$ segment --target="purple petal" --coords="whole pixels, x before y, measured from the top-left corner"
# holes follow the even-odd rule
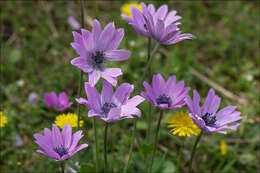
[[[95,89],[97,88],[91,87],[89,83],[85,82],[85,89],[88,99],[89,103],[94,110],[95,108],[95,111],[99,111],[101,109],[101,105],[100,96],[97,90]]]
[[[217,112],[216,115],[217,120],[221,120],[222,118],[226,118],[229,114],[233,113],[237,107],[235,106],[226,106],[226,107]]]
[[[120,43],[123,38],[124,34],[124,29],[120,29],[122,28],[118,29],[115,33],[113,38],[111,39],[113,40],[109,45],[109,49],[113,50],[118,48],[118,47]]]
[[[89,77],[88,75],[89,79],[89,83],[91,86],[95,86],[96,84],[99,80],[101,76],[101,72],[97,71],[94,70],[94,71],[88,73]]]
[[[165,19],[165,25],[167,26],[172,23],[180,19],[181,18],[179,15],[180,18],[179,19],[175,17],[177,16],[175,16],[177,12],[177,11],[174,10],[174,11],[169,12],[166,18]]]
[[[215,93],[213,89],[211,88],[208,93],[207,97],[202,107],[201,108],[201,114],[204,115],[208,112],[209,112],[209,111],[211,104],[212,101],[215,95]]]
[[[105,80],[104,79],[103,84],[101,95],[101,103],[102,105],[107,102],[109,102],[107,103],[111,102],[111,99],[113,95],[113,89],[111,84]]]
[[[82,135],[82,131],[80,130],[78,131],[77,132],[73,134],[72,138],[72,142],[68,152],[71,152],[75,150],[75,148],[80,140],[84,135]]]
[[[105,68],[103,72],[102,70],[101,76],[114,86],[116,86],[117,82],[117,77],[120,75],[122,75],[122,72],[120,68]]]
[[[112,40],[111,40],[113,37],[115,31],[116,33],[115,27],[113,22],[112,22],[107,25],[106,26],[101,34],[98,42],[98,46],[97,49],[102,51],[106,51],[107,49],[107,48]]]
[[[120,85],[115,92],[113,96],[113,99],[116,105],[118,105],[125,104],[130,95],[134,88],[134,86],[129,84],[130,83],[124,83]]]
[[[81,57],[85,57],[87,55],[86,52],[85,48],[81,45],[75,42],[74,42],[72,43],[71,44],[71,45],[73,48]]]
[[[142,97],[143,96],[146,100],[150,102],[151,104],[156,105],[156,101],[155,103],[154,98],[150,97],[152,96],[146,93],[142,92],[140,93]]]
[[[165,91],[166,93],[170,93],[171,89],[172,90],[176,83],[176,76],[174,75],[172,75],[168,80],[166,84]]]
[[[46,102],[47,106],[51,106],[55,104],[58,104],[58,99],[55,92],[50,92],[52,93],[46,93],[44,94],[45,100],[45,104]]]
[[[79,57],[72,59],[71,62],[72,65],[76,66],[86,73],[92,72],[93,70],[93,68],[87,64],[87,60],[84,58]]]
[[[79,151],[89,146],[87,145],[89,144],[80,144],[82,145],[78,146],[75,150],[70,153],[70,156],[72,156]]]
[[[59,95],[59,99],[58,97],[60,104],[64,105],[68,104],[68,98],[65,92],[61,92]]]
[[[163,5],[156,11],[155,15],[155,19],[157,19],[164,20],[168,11],[168,6],[167,5]]]
[[[193,90],[193,109],[195,113],[195,114],[200,115],[201,115],[200,104],[199,106],[200,97],[199,93],[195,90]]]
[[[90,109],[93,107],[91,105],[86,99],[82,98],[77,98],[75,99],[78,103],[83,104]]]
[[[66,124],[65,125],[63,128],[62,132],[62,136],[64,140],[64,146],[65,148],[69,148],[71,144],[72,130],[70,125]]]
[[[213,100],[211,101],[211,105],[209,109],[208,108],[209,113],[211,113],[215,114],[219,107],[221,100],[221,98],[217,96],[214,96]]]
[[[134,22],[133,21],[133,19],[128,16],[124,14],[121,14],[121,18],[122,17],[128,21],[130,23]]]
[[[129,58],[130,54],[130,51],[126,50],[108,50],[110,51],[106,51],[105,54],[105,59],[109,61],[123,61]]]
[[[153,101],[156,97],[156,96],[153,89],[148,83],[144,81],[143,84],[144,88],[145,88],[147,93],[150,97]]]
[[[98,44],[99,37],[101,33],[101,26],[98,20],[94,19],[93,24],[92,32],[93,34],[93,40],[95,45],[93,46],[96,47],[97,47],[97,42]]]
[[[162,74],[155,74],[157,75],[153,75],[152,82],[154,94],[155,94],[156,98],[161,94],[163,94],[165,89],[165,82],[162,76],[160,75]]]
[[[153,33],[154,36],[156,40],[160,41],[162,37],[162,36],[164,33],[165,27],[164,29],[165,25],[164,27],[164,22],[162,20],[158,20],[155,27],[155,33]]]
[[[62,136],[58,127],[54,124],[52,126],[52,138],[53,146],[54,148],[60,146],[64,145],[64,140],[63,142]]]
[[[189,113],[194,114],[195,114],[194,110],[193,109],[193,103],[191,98],[189,97],[191,96],[187,96],[185,99],[185,101],[187,105]]]
[[[103,119],[107,122],[111,122],[115,121],[120,120],[121,109],[116,107],[117,108],[112,108],[109,112],[107,118]]]
[[[84,44],[83,43],[82,36],[78,33],[73,31],[72,33],[74,38],[74,41],[80,45]]]

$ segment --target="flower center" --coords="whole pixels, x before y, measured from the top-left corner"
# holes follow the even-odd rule
[[[148,25],[144,24],[144,29],[147,30],[148,30],[147,26]]]
[[[61,157],[64,155],[68,154],[68,149],[66,148],[62,145],[59,147],[54,148],[54,151],[59,154],[60,158]]]
[[[168,107],[170,107],[172,103],[172,101],[170,97],[166,94],[161,94],[156,100],[156,101],[158,105],[163,104],[168,104]]]
[[[104,61],[104,56],[105,56],[103,52],[99,51],[95,51],[97,52],[91,53],[90,58],[91,56],[91,64],[96,68],[101,69],[102,67],[101,65]]]
[[[209,113],[207,112],[206,114],[202,116],[202,118],[207,126],[213,126],[217,124],[215,124],[216,120],[216,116],[212,114],[214,113]]]
[[[110,102],[111,103],[106,102],[102,107],[101,110],[101,114],[105,115],[106,117],[108,113],[109,113],[110,109],[117,107],[114,103]]]

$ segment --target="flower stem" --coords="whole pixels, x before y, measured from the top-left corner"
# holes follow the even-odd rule
[[[98,172],[98,145],[97,142],[98,144],[97,139],[96,122],[96,119],[97,118],[93,117],[93,127],[94,131],[95,143],[95,147],[94,154],[96,162],[96,172]]]
[[[150,167],[149,166],[149,171],[147,172],[151,173],[153,164],[154,157],[157,146],[158,141],[158,137],[160,126],[161,121],[163,114],[163,110],[160,111],[160,116],[158,120],[156,131],[155,136],[154,145],[152,153]]]
[[[136,132],[136,123],[137,119],[135,117],[134,122],[134,126],[132,138],[132,143],[131,143],[129,155],[128,160],[123,172],[126,173],[129,166],[129,162],[130,162],[132,156],[132,152],[134,145],[135,138]]]
[[[151,122],[151,108],[152,110],[151,105],[150,103],[148,106],[148,115],[147,117],[148,121],[147,136],[148,137],[150,136]],[[147,53],[148,56],[147,61],[148,63],[151,58],[151,39],[149,36],[148,40]],[[151,68],[152,66],[151,65],[148,69],[148,77],[150,82],[151,74],[152,76],[151,71],[152,73]]]
[[[108,123],[105,123],[104,138],[104,172],[107,172],[107,135]]]
[[[83,71],[81,69],[80,71],[78,87],[78,98],[80,98],[82,89],[81,85],[82,86]],[[84,27],[84,1],[82,0],[80,1],[81,13],[81,23],[83,29]],[[78,115],[77,129],[79,129],[80,125],[80,105],[81,104],[77,103],[77,117]]]
[[[203,135],[203,131],[201,131],[201,132],[197,138],[193,147],[191,156],[189,168],[189,172],[193,171],[192,170],[192,164],[193,160],[196,150],[196,148],[200,140],[202,135]]]
[[[179,168],[180,170],[181,161],[183,153],[184,143],[184,137],[181,139],[182,141],[179,152],[178,156],[178,160],[177,165],[176,172],[180,172]]]
[[[63,162],[60,162],[61,173],[65,173],[65,161],[61,161]]]

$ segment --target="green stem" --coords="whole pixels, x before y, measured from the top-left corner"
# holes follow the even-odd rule
[[[160,116],[158,120],[156,131],[155,136],[154,145],[151,158],[151,162],[150,164],[149,171],[147,172],[151,173],[153,164],[154,157],[158,142],[158,137],[160,126],[161,121],[163,114],[163,110],[160,111]]]
[[[193,160],[196,150],[196,148],[200,140],[202,135],[203,135],[203,131],[201,131],[201,132],[197,138],[193,147],[191,156],[189,168],[189,172],[192,172],[192,164]]]
[[[61,163],[60,161],[61,173],[65,173],[65,161],[62,161]]]
[[[107,135],[108,123],[105,123],[104,138],[104,173],[107,172]]]
[[[152,110],[151,104],[149,104],[148,109],[148,115],[147,117],[148,121],[147,136],[148,137],[150,136],[151,122],[151,108]],[[148,56],[147,61],[148,63],[151,58],[151,38],[148,38],[147,54]],[[148,69],[148,77],[150,82],[151,76],[152,75],[151,72],[152,72],[151,69],[152,66],[151,65]]]
[[[81,96],[82,86],[81,88],[82,84],[83,72],[81,69],[80,71],[78,87],[78,98],[82,97]],[[83,29],[84,27],[84,1],[82,0],[80,1],[81,13],[81,23]],[[77,128],[78,130],[80,126],[80,105],[81,104],[77,103],[77,113],[78,117]]]
[[[95,143],[95,147],[94,154],[96,162],[96,172],[98,172],[98,147],[97,136],[96,123],[96,119],[97,118],[93,117],[93,125],[94,133]]]
[[[184,138],[180,139],[182,140],[182,144],[181,145],[178,156],[178,160],[177,165],[176,172],[180,172],[179,168],[180,170],[181,161],[183,153],[184,143]]]
[[[134,127],[132,136],[132,140],[131,144],[130,149],[128,160],[123,172],[126,173],[129,166],[129,162],[130,162],[132,155],[132,151],[134,146],[136,131],[136,123],[137,119],[135,117],[134,122]]]

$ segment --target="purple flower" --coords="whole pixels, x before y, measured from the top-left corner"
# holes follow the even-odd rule
[[[100,23],[96,20],[94,20],[92,32],[84,29],[81,30],[82,34],[81,36],[78,32],[73,32],[74,40],[75,42],[71,43],[72,46],[81,57],[74,58],[71,62],[72,65],[76,66],[88,74],[89,79],[89,83],[93,86],[97,83],[100,78],[101,77],[105,79],[110,83],[115,86],[117,83],[117,76],[122,75],[121,68],[107,68],[102,65],[105,61],[122,61],[128,59],[130,55],[130,51],[126,50],[117,50],[118,47],[124,35],[124,29],[115,29],[114,23],[112,22],[107,25],[102,32]]]
[[[59,129],[54,123],[52,126],[52,131],[47,128],[44,129],[44,135],[38,134],[39,133],[34,134],[35,142],[44,150],[36,150],[36,152],[38,152],[47,156],[55,160],[56,161],[62,161],[66,160],[70,158],[76,153],[82,149],[87,147],[89,145],[87,144],[82,144],[78,146],[77,147],[78,143],[83,136],[81,130],[76,132],[72,135],[72,130],[71,128],[67,123],[62,130],[62,132],[61,133]]]
[[[226,129],[236,130],[237,126],[241,125],[239,123],[235,123],[230,126],[228,126],[228,124],[241,119],[240,112],[236,111],[235,112],[236,106],[228,106],[224,108],[217,112],[218,109],[221,101],[221,98],[216,95],[215,94],[214,90],[211,88],[208,93],[208,95],[202,107],[199,106],[200,97],[197,91],[195,89],[193,92],[193,101],[189,96],[186,98],[186,102],[189,110],[189,115],[193,120],[202,130],[207,132],[212,133],[216,132],[226,134]]]
[[[55,92],[50,92],[52,93],[45,93],[44,95],[45,99],[45,103],[46,103],[48,107],[51,107],[57,111],[63,111],[71,106],[73,102],[69,102],[68,99],[68,98],[65,92],[61,92],[58,97]]]
[[[152,104],[160,109],[175,109],[181,107],[186,104],[184,100],[188,93],[190,89],[189,87],[184,88],[184,81],[179,81],[181,82],[176,83],[176,76],[171,76],[165,84],[163,77],[159,74],[153,76],[152,82],[152,86],[151,86],[146,82],[143,83],[144,88],[146,89],[146,93],[141,91],[141,95]]]
[[[83,99],[85,98],[79,98],[75,100],[79,103],[84,105],[89,108],[88,116],[91,117],[95,116],[101,120],[105,122],[113,122],[119,120],[121,120],[127,118],[135,118],[131,115],[136,115],[139,117],[141,116],[141,112],[136,106],[140,104],[140,103],[144,101],[144,98],[138,95],[133,97],[134,98],[129,99],[130,95],[134,88],[134,86],[127,83],[124,83],[119,86],[115,92],[114,94],[113,90],[112,85],[105,80],[103,82],[103,86],[101,94],[99,94],[97,90],[88,83],[86,81],[85,85],[85,89],[88,100]]]
[[[67,18],[67,22],[73,29],[78,30],[79,30],[81,26],[77,20],[72,16],[70,16]]]
[[[163,5],[159,7],[157,11],[156,11],[154,6],[150,3],[147,7],[144,3],[141,3],[142,8],[142,12],[139,11],[136,7],[132,6],[131,7],[131,11],[133,18],[133,19],[126,15],[122,15],[136,31],[140,35],[148,37],[152,37],[159,42],[166,45],[171,45],[186,39],[191,39],[196,38],[191,34],[181,34],[181,30],[177,27],[182,23],[178,22],[177,21],[182,18],[181,17],[176,15],[177,11],[172,11],[168,12],[168,7],[167,5]]]

